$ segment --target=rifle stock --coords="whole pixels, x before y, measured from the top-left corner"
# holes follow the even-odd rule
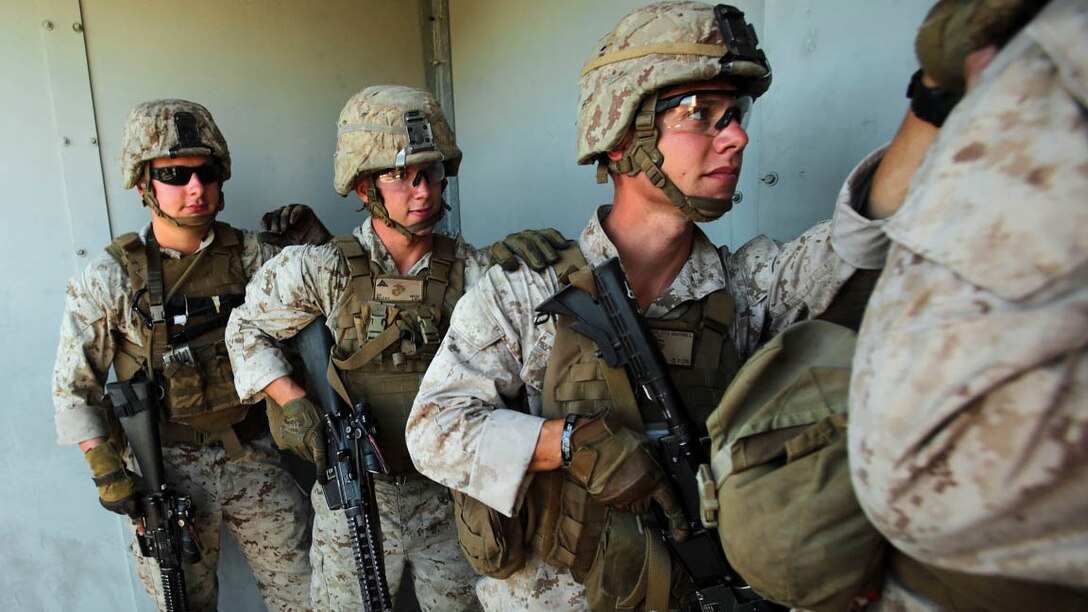
[[[144,524],[144,535],[137,534],[137,540],[142,554],[155,559],[160,569],[165,604],[167,612],[185,612],[188,608],[185,579],[181,563],[198,563],[201,557],[199,542],[191,522],[193,512],[191,499],[170,489],[166,482],[158,424],[158,408],[154,400],[156,385],[143,377],[127,381],[110,383],[105,386],[114,410],[122,426],[142,475],[141,497],[140,501]]]
[[[671,553],[685,567],[695,592],[681,603],[683,610],[706,611],[759,612],[784,609],[761,598],[730,565],[716,535],[705,527],[700,519],[700,493],[696,476],[701,465],[708,463],[708,452],[690,419],[675,385],[669,376],[667,366],[657,341],[648,329],[617,258],[613,257],[593,270],[596,300],[587,292],[572,285],[567,286],[536,308],[542,314],[573,316],[572,329],[595,341],[604,360],[611,367],[626,366],[630,378],[660,410],[666,419],[668,433],[656,440],[666,473],[684,509],[691,535],[685,542],[678,542],[665,530],[661,533]]]
[[[384,472],[384,464],[374,439],[368,405],[364,401],[350,407],[334,390],[327,377],[332,339],[323,317],[318,317],[294,338],[306,374],[318,402],[325,410],[324,418],[328,467],[318,480],[331,510],[345,510],[364,607],[366,611],[384,612],[392,609],[392,599],[389,592],[384,565],[379,516],[375,495],[372,473]]]

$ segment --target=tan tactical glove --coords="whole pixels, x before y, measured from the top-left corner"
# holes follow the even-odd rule
[[[309,206],[296,203],[285,205],[264,214],[261,219],[262,241],[282,246],[308,244],[317,245],[326,243],[332,236]]]
[[[519,257],[527,263],[531,269],[538,272],[542,271],[559,260],[558,251],[567,247],[572,242],[552,227],[540,230],[528,230],[510,234],[502,240],[493,244],[490,248],[492,263],[500,265],[503,269],[509,272],[517,269],[519,265]]]
[[[319,475],[326,469],[326,457],[324,428],[317,406],[304,396],[289,401],[283,405],[283,420],[280,430],[280,438],[284,447],[302,458],[316,464]]]
[[[608,414],[590,418],[577,424],[571,434],[571,464],[566,469],[568,476],[585,489],[595,501],[602,504],[639,513],[649,512],[651,502],[656,502],[663,510],[675,540],[684,541],[689,533],[682,508],[670,490],[665,474],[654,459],[643,438],[624,426],[616,416]]]
[[[139,518],[139,510],[137,502],[138,475],[126,469],[119,453],[111,443],[106,442],[86,450],[85,458],[93,474],[93,479],[98,489],[100,504],[108,510],[135,518]]]
[[[941,87],[960,95],[965,91],[964,61],[971,52],[993,45],[1001,47],[1032,19],[1045,3],[1037,0],[940,0],[931,9],[919,30],[915,43],[916,52],[923,71]]]

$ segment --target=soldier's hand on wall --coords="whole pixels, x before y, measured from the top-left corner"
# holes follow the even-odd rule
[[[326,243],[332,236],[310,207],[304,204],[295,203],[285,205],[264,214],[261,219],[262,237],[264,241],[282,246],[306,244],[318,245]]]
[[[492,263],[499,265],[508,272],[516,270],[519,265],[519,257],[527,263],[532,270],[540,272],[559,260],[559,251],[567,247],[572,242],[552,227],[540,230],[528,230],[510,234],[504,239],[493,244],[490,248]]]
[[[326,448],[323,424],[319,416],[319,412],[315,404],[304,396],[286,402],[283,406],[283,420],[280,430],[280,438],[284,447],[299,456],[315,464],[319,474],[324,473],[326,466]]]
[[[651,503],[655,502],[660,506],[668,520],[670,529],[677,540],[682,541],[688,537],[688,531],[682,508],[672,493],[664,473],[653,457],[650,449],[643,438],[623,425],[615,416],[606,413],[579,422],[571,434],[571,464],[566,469],[568,476],[585,489],[595,501],[602,504],[639,513],[649,512]]]
[[[120,455],[115,447],[110,442],[104,442],[87,450],[84,457],[93,472],[93,479],[98,489],[100,504],[106,509],[116,513],[129,516],[135,519],[139,517],[139,510],[137,502],[138,475],[126,469]]]
[[[915,47],[922,69],[940,87],[962,95],[966,88],[965,62],[969,54],[989,46],[1001,47],[1035,15],[1044,3],[1037,0],[940,0],[933,6],[919,29],[915,42]]]

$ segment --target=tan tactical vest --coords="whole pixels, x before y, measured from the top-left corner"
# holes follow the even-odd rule
[[[351,279],[339,306],[331,368],[334,388],[349,402],[368,401],[376,420],[378,442],[391,473],[397,475],[414,474],[415,470],[407,450],[404,433],[410,411],[422,378],[447,330],[449,317],[464,291],[464,261],[455,257],[456,240],[436,234],[429,267],[425,276],[407,277],[385,274],[373,261],[354,235],[335,237],[331,243],[336,246],[350,271]]]
[[[121,338],[112,364],[119,380],[128,380],[142,370],[163,385],[162,415],[163,443],[182,442],[200,444],[219,441],[230,450],[240,451],[232,426],[246,419],[248,408],[238,398],[224,340],[224,329],[230,310],[243,301],[247,279],[242,262],[242,233],[225,224],[215,223],[215,237],[209,246],[195,253],[176,259],[152,255],[161,262],[162,276],[161,282],[166,321],[157,332],[151,324],[152,302],[149,280],[149,251],[136,233],[129,233],[116,238],[105,250],[127,270],[134,293],[133,305],[145,323],[137,328],[142,346]]]
[[[739,368],[739,357],[729,331],[734,315],[734,301],[723,288],[695,304],[680,318],[672,320],[646,319],[647,324],[660,341],[673,380],[693,422],[703,425]],[[596,353],[596,343],[571,329],[573,317],[559,316],[556,325],[556,336],[544,380],[543,414],[545,418],[561,418],[570,413],[590,415],[606,410],[615,412],[634,431],[663,428],[663,415],[640,393],[636,395],[623,368],[610,368]],[[592,566],[607,516],[607,508],[592,501],[585,490],[566,480],[561,469],[535,475],[527,494],[529,522],[527,536],[534,551],[548,563],[570,569],[577,580],[584,581]],[[575,246],[563,251],[561,262],[554,267],[562,284],[573,284],[594,294],[592,270]]]

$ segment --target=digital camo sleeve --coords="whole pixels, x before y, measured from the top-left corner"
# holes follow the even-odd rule
[[[507,274],[495,266],[459,301],[442,345],[424,377],[406,432],[408,446],[418,470],[437,482],[463,492],[510,516],[519,502],[518,494],[536,445],[543,419],[505,406],[527,386],[539,386],[553,334],[550,324],[533,326],[532,307],[550,295],[552,288],[540,277],[523,269]]]
[[[833,218],[815,225],[797,238],[781,244],[765,236],[760,236],[748,242],[734,253],[722,249],[730,291],[737,304],[735,330],[736,345],[745,359],[762,344],[793,323],[818,316],[828,308],[841,288],[858,269],[881,269],[889,243],[883,233],[884,220],[868,220],[861,213],[870,177],[883,156],[883,149],[874,152],[860,162],[845,181],[836,201]]]
[[[237,390],[244,402],[259,401],[261,390],[275,379],[291,373],[291,368],[279,347],[278,342],[292,337],[319,315],[324,314],[331,320],[336,301],[343,292],[346,275],[335,246],[289,246],[259,269],[247,286],[245,304],[233,310],[225,332]]]
[[[116,348],[111,327],[122,325],[127,309],[127,276],[117,263],[103,252],[81,273],[70,280],[66,289],[66,297],[60,330],[60,337],[52,380],[57,442],[61,444],[76,444],[84,440],[107,435],[103,401],[104,387]]]

